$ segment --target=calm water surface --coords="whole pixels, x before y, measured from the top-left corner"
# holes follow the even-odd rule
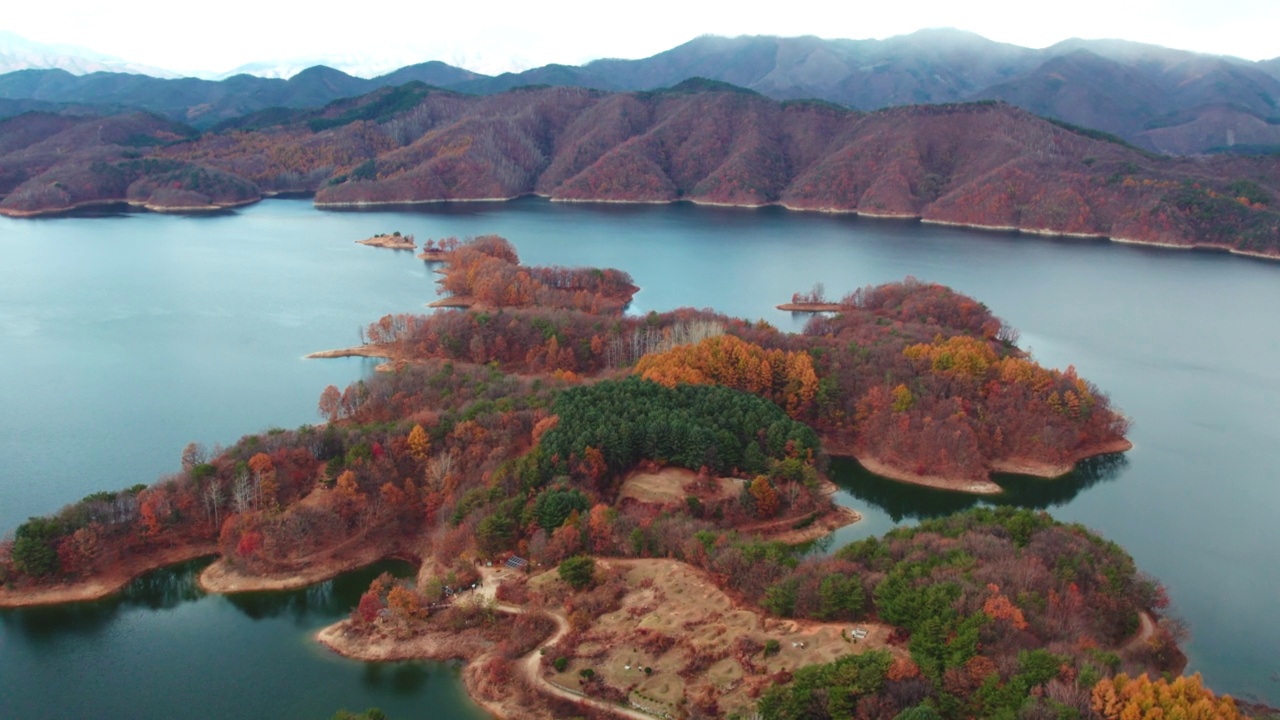
[[[1274,460],[1280,433],[1280,265],[1241,258],[1084,242],[1068,242],[775,210],[724,210],[682,206],[578,206],[529,201],[359,213],[319,213],[305,201],[278,200],[213,218],[140,215],[0,222],[0,528],[10,529],[30,515],[48,512],[95,490],[147,482],[176,469],[185,442],[229,443],[245,432],[314,422],[316,399],[324,385],[348,383],[371,370],[366,360],[305,361],[306,352],[357,343],[357,327],[385,313],[414,311],[435,297],[432,274],[409,254],[358,246],[352,240],[396,230],[423,238],[498,233],[512,239],[526,262],[615,266],[631,272],[640,288],[633,311],[704,306],[798,330],[804,321],[772,307],[821,280],[831,293],[912,275],[972,294],[1022,331],[1022,344],[1049,366],[1073,364],[1134,418],[1134,450],[1054,483],[1003,477],[1009,500],[1086,524],[1127,547],[1142,569],[1161,579],[1192,628],[1191,663],[1215,689],[1280,702],[1280,632],[1276,513],[1280,504]],[[436,666],[421,666],[429,682],[403,680],[417,671],[334,660],[309,644],[311,625],[281,618],[253,620],[224,598],[201,598],[157,610],[131,601],[87,624],[53,614],[34,635],[24,614],[0,614],[0,690],[29,687],[55,664],[60,677],[83,677],[120,704],[154,691],[174,699],[169,705],[140,704],[133,717],[198,717],[227,698],[226,679],[253,661],[264,685],[280,692],[246,695],[237,713],[319,717],[343,705],[380,704],[396,717],[431,717],[450,675]],[[867,518],[837,534],[838,543],[971,505],[974,499],[890,483],[837,463],[843,499]],[[103,717],[99,712],[67,713],[54,696],[19,692],[21,716]],[[291,649],[312,660],[258,662],[224,649],[234,638],[251,657]],[[122,654],[142,647],[158,657],[152,666],[121,662]]]
[[[435,709],[437,717],[476,719],[488,717],[465,696],[458,665],[425,662],[363,663],[342,659],[310,641],[311,633],[347,615],[373,578],[384,569],[405,577],[413,572],[405,563],[389,563],[348,574],[301,591],[205,597],[195,581],[206,560],[157,571],[135,581],[121,597],[99,602],[0,613],[0,630],[6,639],[0,683],[0,716],[16,718],[290,718],[316,720],[331,717],[337,709],[379,706],[394,717],[416,717],[423,706]]]

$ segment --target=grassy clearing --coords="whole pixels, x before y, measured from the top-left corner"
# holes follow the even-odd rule
[[[873,623],[820,623],[772,618],[758,610],[739,606],[702,572],[686,564],[669,560],[603,560],[609,571],[624,573],[629,590],[620,609],[597,618],[581,636],[576,647],[551,650],[570,659],[563,672],[551,672],[551,680],[570,688],[581,687],[581,671],[590,670],[607,685],[624,692],[631,701],[650,709],[670,711],[693,698],[714,697],[722,714],[744,709],[754,705],[754,696],[780,671],[792,671],[804,665],[829,662],[842,655],[887,647],[897,655],[905,651],[886,645],[889,627]],[[868,637],[856,642],[849,633],[855,626],[867,629]],[[766,657],[763,649],[769,640],[777,641],[780,651]],[[538,584],[549,582],[548,573],[534,581]]]
[[[663,505],[674,504],[683,504],[689,493],[684,490],[685,485],[696,480],[698,474],[688,469],[676,467],[664,467],[657,470],[637,470],[629,474],[624,480],[620,488],[619,501],[629,498],[642,503]],[[703,494],[702,499],[725,499],[736,497],[741,491],[743,481],[733,478],[715,478],[719,490],[710,494]]]

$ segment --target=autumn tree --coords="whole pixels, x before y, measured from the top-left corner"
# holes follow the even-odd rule
[[[429,454],[431,445],[429,437],[423,427],[419,424],[415,424],[409,434],[408,439],[409,446],[411,454],[420,462],[424,462],[427,458]]]
[[[201,443],[191,442],[186,445],[183,450],[181,456],[181,465],[183,470],[189,472],[193,470],[196,466],[208,462],[208,451]]]
[[[364,508],[367,499],[365,495],[360,489],[355,473],[350,470],[345,470],[339,476],[335,484],[335,492],[338,498],[340,515],[347,520],[351,520]]]
[[[754,501],[755,510],[758,517],[763,518],[773,517],[779,510],[780,502],[777,492],[767,478],[762,475],[756,477],[750,485],[748,490]]]
[[[1132,678],[1124,673],[1099,681],[1092,691],[1091,704],[1092,710],[1105,720],[1119,720],[1155,718],[1194,718],[1208,720],[1248,720],[1238,710],[1231,696],[1216,696],[1211,690],[1204,688],[1199,674],[1179,677],[1170,682],[1163,678],[1153,681],[1145,674]]]
[[[998,586],[994,584],[989,584],[988,588],[991,594],[983,605],[983,612],[992,619],[1008,621],[1012,627],[1018,630],[1026,630],[1028,626],[1022,610],[1012,603],[1007,596],[1001,594]]]
[[[410,589],[401,584],[396,584],[387,594],[387,607],[393,618],[401,622],[406,623],[426,617],[427,612],[419,595]]]
[[[593,552],[601,554],[608,554],[613,548],[613,524],[617,516],[617,511],[605,504],[601,503],[592,507],[588,519],[588,531]]]
[[[257,492],[257,503],[260,508],[276,508],[278,504],[278,497],[279,485],[274,464],[269,455],[260,451],[249,459],[248,466],[252,473]]]
[[[778,350],[768,350],[733,335],[721,335],[706,339],[694,345],[676,346],[664,352],[647,355],[636,364],[635,372],[643,378],[672,388],[677,384],[718,384],[765,397],[785,408],[792,417],[800,417],[808,411],[817,392],[818,380],[811,358],[807,353]]]
[[[328,422],[332,423],[338,420],[342,404],[342,393],[335,385],[329,385],[323,390],[319,400],[318,409],[320,415],[326,418]]]

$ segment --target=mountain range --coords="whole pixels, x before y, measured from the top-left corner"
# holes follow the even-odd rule
[[[98,53],[83,47],[61,44],[50,44],[33,41],[7,31],[0,30],[0,74],[25,69],[59,69],[82,75],[97,72],[114,72],[137,73],[166,78],[178,77],[175,73],[151,66],[128,62],[118,58]]]
[[[671,86],[695,76],[739,85],[778,100],[818,99],[865,111],[895,106],[991,99],[1012,103],[1039,115],[1119,135],[1142,149],[1173,155],[1230,150],[1250,152],[1280,150],[1280,59],[1255,62],[1114,40],[1069,40],[1041,50],[990,41],[975,34],[953,30],[926,30],[884,40],[826,40],[813,37],[702,37],[651,57],[637,60],[597,60],[581,66],[552,65],[490,77],[435,61],[409,66],[369,80],[321,66],[309,68],[285,80],[242,74],[218,81],[105,72],[76,75],[64,70],[25,70],[0,76],[0,99],[143,109],[202,128],[270,107],[309,107],[412,81],[471,94],[488,95],[528,85],[574,86],[615,91],[647,90]]]
[[[157,115],[136,112],[103,117],[30,112],[0,123],[0,213],[23,216],[60,212],[86,205],[123,201],[157,210],[207,210],[247,203],[277,193],[314,193],[316,205],[333,208],[542,195],[558,201],[660,202],[685,201],[743,206],[780,205],[795,209],[913,218],[936,222],[1280,255],[1280,158],[1224,155],[1180,158],[1148,153],[1108,134],[1050,121],[999,101],[894,107],[865,114],[820,101],[776,101],[748,89],[698,78],[664,90],[621,93],[569,87],[531,87],[481,97],[410,83],[307,109],[269,108],[203,132]]]

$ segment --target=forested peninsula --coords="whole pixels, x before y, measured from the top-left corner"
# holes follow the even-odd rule
[[[614,93],[576,88],[529,87],[481,98],[410,83],[312,109],[271,109],[228,121],[205,133],[145,113],[98,118],[29,113],[0,122],[0,214],[23,216],[62,212],[87,205],[126,202],[156,210],[193,211],[227,207],[279,193],[314,193],[316,206],[329,208],[542,196],[561,201],[691,202],[748,207],[779,205],[794,209],[922,219],[927,222],[1280,256],[1280,158],[1227,156],[1179,158],[1152,155],[1105,134],[1049,121],[999,102],[895,107],[866,114],[811,100],[779,102],[730,85],[695,79],[659,92]]]
[[[508,241],[491,236],[429,244],[446,262],[441,292],[470,299],[470,308],[384,317],[366,328],[361,352],[389,358],[387,371],[319,397],[325,424],[249,435],[227,449],[185,448],[179,472],[152,485],[93,495],[48,517],[29,519],[0,550],[0,607],[102,597],[144,570],[188,557],[217,554],[199,581],[211,593],[299,587],[390,556],[418,562],[416,578],[379,577],[345,620],[319,632],[317,641],[352,658],[463,658],[468,692],[496,715],[515,718],[646,716],[804,718],[1070,717],[1117,720],[1156,706],[1191,717],[1240,718],[1233,701],[1202,688],[1198,677],[1170,679],[1186,665],[1177,643],[1184,632],[1157,581],[1140,573],[1125,550],[1083,528],[1025,508],[978,508],[848,545],[829,555],[807,552],[807,543],[858,517],[833,503],[825,472],[831,451],[872,459],[904,477],[935,478],[955,489],[981,491],[990,473],[1009,466],[1062,468],[1087,455],[1124,448],[1127,423],[1099,389],[1067,370],[1044,369],[1016,347],[1017,334],[974,299],[916,279],[856,290],[841,300],[838,315],[815,317],[799,335],[701,310],[624,315],[637,286],[622,270],[524,266]]]

